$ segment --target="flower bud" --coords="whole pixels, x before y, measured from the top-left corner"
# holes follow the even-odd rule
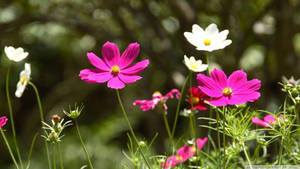
[[[60,122],[61,118],[59,115],[55,114],[52,116],[52,119],[54,122],[56,124]]]
[[[78,107],[75,103],[74,109],[72,111],[70,107],[69,109],[69,112],[68,112],[64,110],[63,109],[64,114],[73,119],[77,119],[81,113],[81,112],[83,109],[83,105],[79,106]]]

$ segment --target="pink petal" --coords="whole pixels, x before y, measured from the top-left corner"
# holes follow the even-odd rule
[[[223,89],[223,88],[227,87],[227,77],[223,71],[215,68],[210,74],[211,79],[215,81],[215,82],[219,87]]]
[[[196,141],[197,142],[197,146],[198,150],[201,150],[204,146],[206,143],[208,139],[206,136],[204,139],[200,139],[199,137]]]
[[[114,66],[112,65],[117,65],[119,63],[120,57],[120,53],[118,48],[116,44],[109,42],[107,42],[103,45],[102,50],[102,55],[106,64],[110,67]]]
[[[228,86],[232,88],[233,90],[239,87],[245,83],[247,82],[247,75],[243,70],[239,70],[234,72],[229,76],[228,81]]]
[[[125,84],[120,80],[118,76],[115,76],[113,77],[108,81],[107,86],[110,88],[117,89],[121,89],[125,87]]]
[[[9,119],[5,116],[1,116],[3,117],[0,117],[0,128],[6,125],[6,124],[8,120]]]
[[[241,95],[250,94],[254,92],[255,92],[260,89],[261,85],[261,81],[257,79],[253,79],[253,80],[247,82],[243,85],[238,88],[234,89],[233,92],[235,94]]]
[[[100,69],[104,71],[110,71],[110,68],[104,63],[102,59],[101,59],[93,53],[91,52],[87,53],[87,55],[88,59],[92,65],[99,69]]]
[[[228,105],[227,101],[229,100],[225,97],[223,96],[220,97],[215,99],[208,102],[212,105],[216,106],[220,107],[218,106],[223,106]]]
[[[229,97],[225,97],[227,98],[227,104],[232,105],[236,105],[245,104],[247,102],[247,98],[244,97],[246,96],[241,96],[233,95]]]
[[[272,122],[276,121],[276,117],[272,115],[268,114],[270,115],[266,115],[264,118],[264,121],[268,124],[272,123]]]
[[[177,89],[173,89],[164,96],[167,98],[174,98],[174,93],[176,97],[178,100],[180,97],[180,91]]]
[[[120,79],[121,80],[126,84],[128,84],[136,82],[138,80],[142,79],[142,77],[141,76],[133,75],[128,75],[121,73],[118,74],[118,75]]]
[[[98,69],[83,69],[85,70],[81,70],[79,74],[79,78],[80,76],[81,80],[83,80],[90,83],[103,83],[107,81],[112,78],[112,74],[109,72],[105,72],[101,71]]]
[[[134,74],[140,72],[146,68],[149,64],[149,60],[148,59],[138,62],[135,64],[120,71],[123,73],[126,74]]]
[[[124,68],[131,64],[136,57],[138,56],[140,49],[140,47],[138,43],[132,43],[130,44],[129,44],[127,48],[122,55],[121,58],[119,66],[120,66],[120,69]]]
[[[201,90],[203,92],[207,95],[213,97],[219,97],[223,95],[222,93],[222,89],[210,78],[202,74],[198,74],[197,77],[197,79],[199,86],[198,86]]]
[[[253,123],[259,125],[263,127],[267,127],[267,124],[262,120],[256,117],[254,117],[251,119]]]

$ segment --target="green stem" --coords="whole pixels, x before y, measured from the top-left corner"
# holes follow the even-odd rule
[[[206,63],[208,67],[207,66],[207,71],[208,77],[210,73],[209,66],[209,56],[207,52],[206,55]]]
[[[17,169],[19,169],[19,166],[15,159],[14,155],[8,142],[4,132],[3,131],[1,127],[0,130],[0,131],[3,138],[9,151],[11,157]]]
[[[225,119],[226,106],[223,106],[223,146],[224,152],[223,150],[224,159],[223,157],[224,163],[224,168],[226,168],[225,164],[226,166],[226,137],[225,132],[226,118]]]
[[[281,138],[281,140],[279,150],[279,158],[278,162],[279,164],[277,165],[281,165],[282,161],[282,157],[283,145],[283,138]]]
[[[132,135],[138,147],[138,149],[140,152],[142,156],[142,157],[146,163],[146,165],[147,165],[149,169],[151,169],[150,165],[145,156],[142,150],[143,149],[141,149],[135,134],[129,120],[126,112],[121,99],[120,97],[119,90],[116,90],[117,96],[121,109],[126,121]]]
[[[190,91],[191,107],[190,122],[191,133],[191,137],[196,139],[196,135],[195,122],[194,109],[192,101],[192,96],[193,98],[192,94],[192,86],[193,88],[192,83],[192,78],[190,78],[189,83],[189,88],[191,91]],[[190,71],[190,75],[188,76],[192,76],[192,71]]]
[[[55,153],[56,155],[55,149],[55,145],[53,142],[52,146],[52,150],[53,164],[53,169],[56,169],[56,157]]]
[[[36,86],[30,81],[28,81],[28,83],[33,89],[36,95],[36,97],[38,105],[40,116],[42,127],[43,129],[44,125],[44,115],[42,106],[38,90]],[[46,140],[44,140],[45,148],[46,148],[46,152],[47,156],[48,164],[49,169],[53,168],[51,166],[51,160],[49,151],[48,144]],[[44,128],[43,130],[45,131]]]
[[[173,139],[170,129],[167,118],[166,114],[164,111],[162,112],[165,126],[170,140],[172,143],[173,145]]]
[[[244,153],[248,162],[250,169],[253,169],[251,163],[251,162],[248,155],[246,150],[245,145],[246,144],[242,143]]]
[[[6,76],[6,94],[7,100],[9,111],[11,125],[13,136],[13,143],[17,153],[18,159],[20,164],[20,168],[23,169],[23,165],[22,160],[19,149],[17,141],[15,128],[14,119],[12,108],[10,96],[9,89],[9,83],[10,69],[10,65],[9,65]]]
[[[30,162],[32,153],[35,143],[36,139],[38,135],[38,133],[36,133],[33,138],[29,151],[27,161],[26,169],[29,169],[30,165]]]
[[[219,113],[217,110],[217,133],[218,147],[219,151],[218,154],[221,155],[221,150],[220,135],[219,126],[220,120]],[[220,158],[218,158],[219,165],[221,168],[221,162]]]
[[[62,153],[61,152],[60,143],[57,143],[57,146],[59,158],[60,165],[60,169],[64,169],[63,164]]]
[[[81,144],[82,147],[85,153],[85,155],[88,161],[90,168],[91,169],[93,169],[93,166],[88,153],[83,141],[83,140],[80,133],[79,126],[76,118],[75,120],[75,124],[78,136],[80,140]]]
[[[174,136],[175,132],[178,119],[180,107],[183,96],[184,90],[188,81],[191,76],[191,74],[189,74],[187,78],[185,80],[183,85],[181,89],[180,96],[177,106],[176,110],[175,117],[172,129],[172,136]]]

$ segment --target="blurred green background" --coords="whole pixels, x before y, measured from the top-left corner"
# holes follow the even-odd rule
[[[222,68],[228,76],[233,70],[244,69],[248,74],[248,79],[258,78],[262,80],[261,97],[254,105],[259,109],[275,110],[281,103],[284,97],[278,84],[283,75],[290,77],[300,78],[300,0],[294,0],[191,0],[34,0],[0,0],[0,81],[1,85],[0,104],[1,115],[8,115],[7,101],[5,95],[5,77],[7,69],[8,61],[4,53],[4,46],[22,47],[30,53],[25,62],[31,63],[32,69],[32,82],[36,84],[40,93],[47,121],[50,122],[52,114],[59,114],[63,117],[62,110],[75,103],[82,103],[86,106],[79,120],[81,130],[96,169],[114,169],[123,168],[128,162],[122,152],[127,150],[126,144],[128,140],[126,134],[128,129],[120,111],[115,91],[106,87],[106,84],[87,84],[78,78],[79,70],[92,67],[87,60],[86,53],[91,51],[101,56],[101,47],[107,41],[117,43],[122,53],[130,42],[138,42],[141,46],[141,52],[136,61],[147,58],[151,62],[148,68],[140,74],[144,79],[127,86],[121,91],[130,119],[139,138],[149,140],[159,131],[159,135],[154,145],[154,154],[163,154],[167,136],[160,113],[155,111],[143,112],[131,105],[135,99],[150,99],[153,92],[159,90],[164,94],[173,88],[180,88],[188,73],[187,69],[182,62],[184,54],[205,60],[205,52],[196,51],[194,46],[188,43],[182,34],[187,31],[191,32],[193,23],[205,27],[212,23],[216,23],[221,31],[227,28],[230,32],[228,38],[234,42],[225,49],[209,53],[213,67]],[[33,90],[28,86],[21,99],[17,99],[14,94],[20,71],[24,69],[24,62],[13,64],[10,83],[10,88],[18,138],[23,158],[26,158],[33,134],[40,131],[39,113]],[[69,127],[65,132],[62,144],[65,164],[65,169],[78,169],[87,163],[76,135],[74,127]],[[47,169],[46,157],[42,154],[43,149],[42,138],[38,137],[31,163],[31,169]],[[0,169],[13,168],[7,149],[1,139],[0,144]],[[185,135],[187,131],[186,119],[180,117],[177,136]],[[169,112],[168,117],[171,124],[174,118],[176,101],[169,101]],[[5,127],[7,135],[11,133],[9,124]],[[204,116],[209,113],[204,111],[197,115]],[[207,133],[202,132],[202,137]]]

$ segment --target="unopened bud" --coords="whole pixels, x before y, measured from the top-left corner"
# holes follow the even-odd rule
[[[61,118],[59,115],[55,114],[52,116],[52,119],[55,123],[56,124],[60,122]]]

